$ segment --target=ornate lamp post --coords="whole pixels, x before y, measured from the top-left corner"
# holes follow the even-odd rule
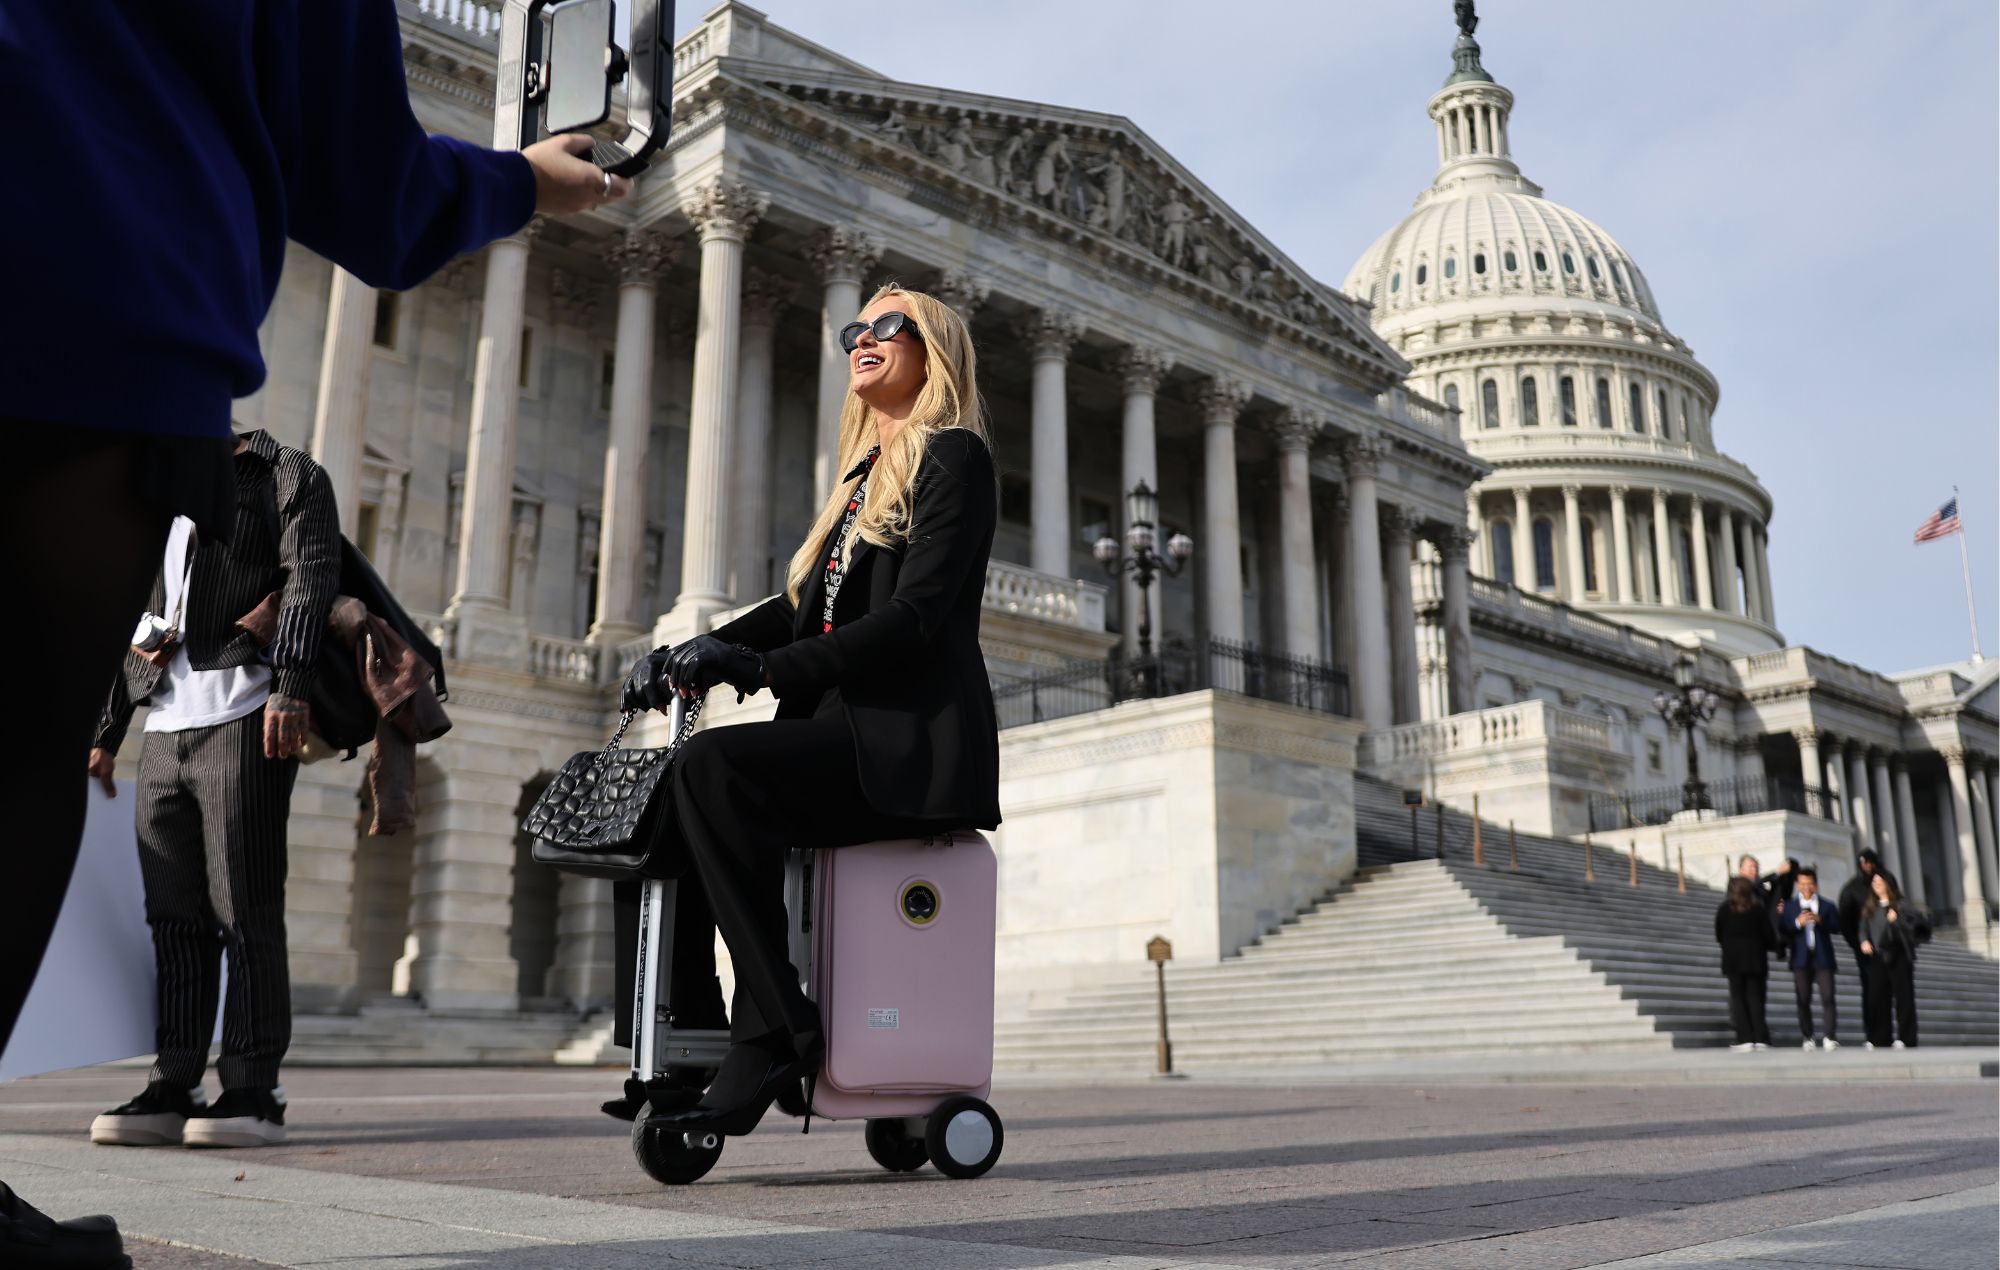
[[[1683,786],[1683,810],[1698,810],[1710,807],[1705,783],[1700,776],[1696,736],[1697,727],[1713,718],[1722,698],[1694,683],[1695,664],[1692,658],[1683,655],[1677,660],[1674,673],[1675,693],[1657,692],[1653,699],[1653,706],[1669,727],[1686,729],[1688,777]]]
[[[1124,553],[1116,540],[1109,536],[1099,538],[1093,546],[1093,555],[1112,577],[1131,571],[1139,591],[1137,639],[1140,669],[1135,677],[1135,690],[1142,696],[1156,696],[1158,679],[1152,660],[1149,589],[1157,575],[1176,576],[1194,551],[1194,542],[1187,534],[1177,533],[1167,538],[1164,557],[1157,550],[1158,497],[1143,479],[1126,495],[1127,527]]]

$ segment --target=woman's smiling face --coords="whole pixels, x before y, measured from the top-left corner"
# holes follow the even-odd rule
[[[871,329],[862,331],[849,358],[852,390],[873,408],[891,415],[905,414],[927,379],[927,351],[912,322],[906,317],[905,328],[887,341],[878,340]],[[908,312],[906,304],[899,295],[890,294],[867,306],[856,320],[871,324],[888,312]]]

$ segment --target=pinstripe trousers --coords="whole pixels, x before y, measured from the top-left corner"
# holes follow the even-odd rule
[[[240,719],[212,727],[147,735],[139,767],[137,823],[147,919],[152,931],[157,971],[157,1059],[150,1079],[187,1089],[202,1080],[216,1016],[223,954],[228,956],[228,985],[218,1072],[223,1088],[272,1088],[292,1033],[284,906],[287,863],[286,821],[299,762],[263,757],[263,710]]]

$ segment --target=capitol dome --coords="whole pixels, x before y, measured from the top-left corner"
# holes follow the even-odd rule
[[[1714,377],[1668,329],[1644,272],[1609,233],[1584,216],[1545,197],[1512,157],[1509,126],[1515,96],[1484,71],[1466,4],[1451,75],[1427,105],[1437,132],[1438,170],[1409,215],[1374,242],[1347,275],[1344,290],[1368,305],[1375,330],[1411,363],[1410,388],[1459,411],[1466,446],[1495,469],[1471,494],[1476,567],[1484,576],[1674,638],[1750,653],[1781,647],[1768,571],[1767,537],[1772,501],[1750,469],[1717,449],[1711,425],[1720,390]]]

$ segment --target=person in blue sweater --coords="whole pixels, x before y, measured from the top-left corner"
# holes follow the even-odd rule
[[[394,0],[0,0],[0,113],[16,146],[39,156],[0,182],[6,285],[0,293],[0,414],[9,452],[0,475],[0,523],[10,603],[4,638],[12,712],[25,739],[6,766],[7,885],[0,888],[0,1050],[2,1054],[38,968],[75,864],[87,804],[76,765],[160,560],[172,518],[185,513],[205,536],[227,539],[235,507],[230,402],[259,389],[265,374],[257,335],[278,283],[289,238],[382,288],[411,288],[453,257],[518,230],[536,213],[575,214],[624,196],[629,185],[588,162],[586,137],[554,138],[512,153],[425,134],[410,106]],[[0,1183],[0,1263],[12,1268],[129,1266],[116,1225],[107,1217],[52,1222]]]

